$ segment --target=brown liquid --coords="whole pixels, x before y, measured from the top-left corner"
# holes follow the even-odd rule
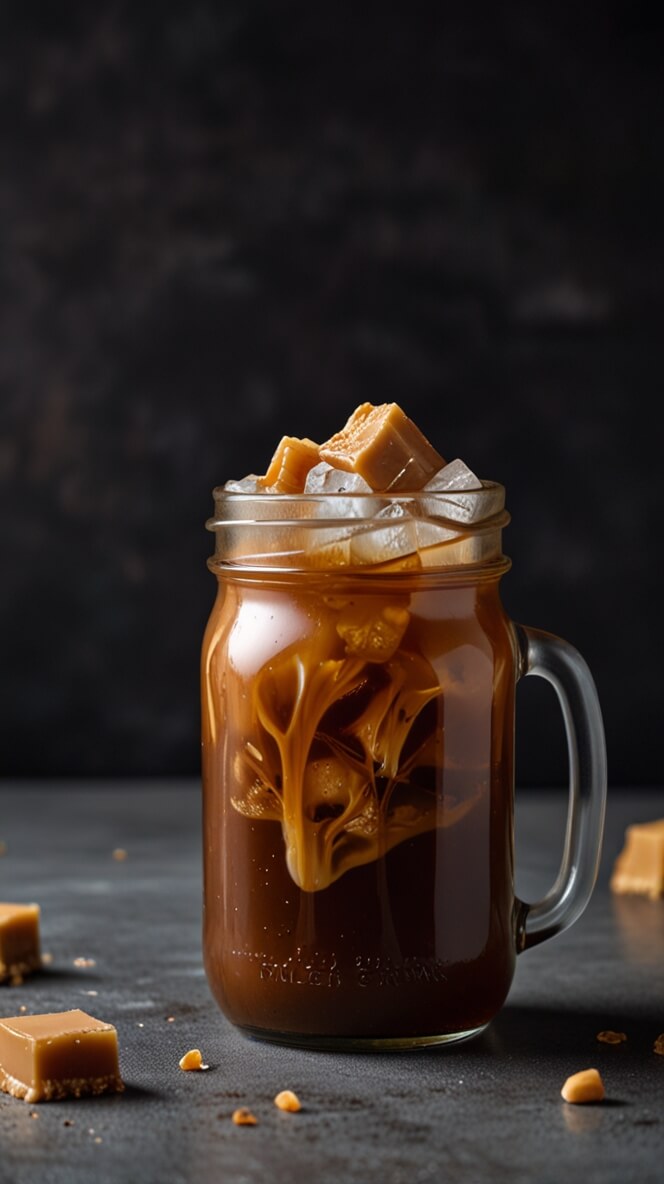
[[[478,1029],[496,1014],[508,993],[515,959],[512,818],[515,656],[512,632],[499,598],[497,577],[468,580],[413,575],[327,578],[317,574],[223,576],[203,647],[203,744],[205,892],[204,949],[208,982],[224,1013],[234,1023],[258,1034],[314,1043],[358,1039],[406,1040],[451,1035]]]

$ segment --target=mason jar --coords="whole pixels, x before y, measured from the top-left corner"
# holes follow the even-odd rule
[[[214,492],[215,551],[208,564],[219,585],[202,646],[202,754],[204,841],[204,961],[210,988],[226,1018],[252,1037],[317,1048],[394,1049],[458,1041],[480,1033],[508,997],[517,953],[569,926],[586,907],[598,872],[606,793],[606,758],[601,712],[591,672],[575,647],[557,637],[510,621],[501,601],[500,584],[511,563],[502,553],[502,531],[509,521],[501,485],[485,482],[482,490],[452,494],[295,496]],[[525,674],[539,674],[553,683],[563,712],[569,750],[571,804],[560,874],[546,898],[532,905],[517,899],[514,886],[514,753],[516,685]]]

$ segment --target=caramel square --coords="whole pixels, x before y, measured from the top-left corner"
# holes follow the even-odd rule
[[[57,1013],[19,1016],[0,1020],[0,1089],[29,1103],[121,1091],[125,1089],[120,1074],[116,1027],[97,1019],[78,1009]]]
[[[40,907],[36,904],[0,903],[0,983],[7,980],[19,979],[41,966],[40,941]]]
[[[610,882],[611,890],[619,894],[635,894],[644,895],[654,899],[664,896],[664,819],[660,819],[628,826],[625,833],[625,842],[622,850],[615,861]]]

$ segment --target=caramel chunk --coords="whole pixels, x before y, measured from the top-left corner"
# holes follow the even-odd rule
[[[233,1123],[237,1125],[257,1125],[257,1119],[249,1109],[245,1107],[240,1107],[233,1112],[232,1117]]]
[[[395,403],[375,406],[365,402],[354,411],[341,431],[330,438],[320,449],[320,458],[336,468],[359,473],[375,491],[400,490],[419,491],[446,463],[417,427]]]
[[[622,895],[630,893],[645,895],[653,899],[664,896],[664,818],[640,824],[634,824],[627,827],[623,849],[615,861],[610,883],[611,890]]]
[[[36,904],[0,903],[0,982],[7,980],[21,980],[23,976],[38,968],[41,964],[40,947],[40,907]]]
[[[599,1042],[611,1044],[619,1044],[625,1042],[627,1038],[626,1034],[622,1032],[618,1032],[610,1030],[599,1031],[596,1038]]]
[[[309,470],[319,463],[319,446],[308,438],[301,439],[284,436],[277,447],[266,473],[262,479],[262,483],[270,493],[293,494],[302,493]]]
[[[653,1051],[658,1055],[664,1056],[664,1033],[661,1033],[655,1040],[653,1046]]]
[[[197,1071],[207,1069],[207,1065],[203,1064],[202,1055],[200,1049],[192,1049],[183,1055],[179,1062],[179,1068],[184,1071]]]
[[[373,662],[383,662],[390,658],[399,646],[410,619],[410,615],[407,609],[394,605],[369,604],[352,604],[341,612],[336,627],[338,633],[345,643],[347,655],[359,656]]]
[[[579,1072],[567,1078],[561,1090],[561,1095],[566,1102],[578,1104],[601,1101],[605,1095],[604,1086],[598,1070],[591,1068]]]
[[[297,1112],[301,1110],[301,1104],[297,1096],[293,1091],[287,1089],[279,1092],[274,1099],[274,1103],[280,1110],[291,1112]]]
[[[0,1090],[31,1103],[69,1097],[120,1091],[124,1089],[119,1067],[117,1033],[113,1025],[98,1020],[78,1009],[58,1013],[21,1016],[0,1020]]]

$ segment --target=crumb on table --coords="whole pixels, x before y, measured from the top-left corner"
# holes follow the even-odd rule
[[[591,1068],[577,1072],[566,1079],[560,1094],[567,1103],[579,1104],[602,1101],[605,1096],[605,1089],[600,1075],[597,1069]]]
[[[253,1113],[246,1107],[240,1107],[235,1110],[232,1115],[232,1120],[235,1125],[246,1125],[250,1126],[257,1125],[257,1120]]]
[[[301,1104],[296,1094],[292,1090],[286,1089],[279,1092],[274,1099],[274,1103],[280,1110],[292,1112],[297,1112],[301,1110]]]

